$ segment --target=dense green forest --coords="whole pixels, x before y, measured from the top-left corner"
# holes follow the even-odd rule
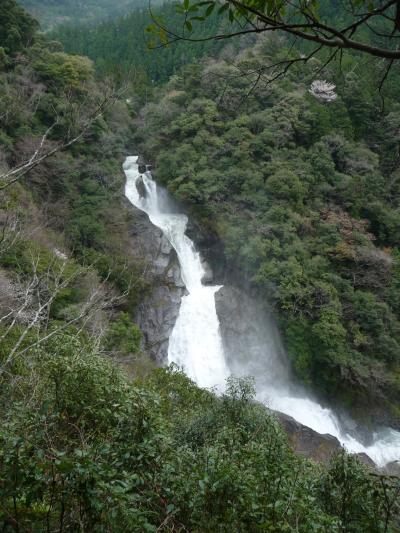
[[[62,46],[38,33],[38,24],[12,0],[3,0],[0,9],[0,530],[7,532],[249,532],[394,532],[399,530],[398,478],[381,475],[341,451],[325,466],[295,455],[274,415],[255,402],[251,379],[229,380],[223,396],[199,388],[177,369],[156,369],[140,351],[140,331],[130,318],[151,284],[137,250],[131,250],[130,232],[136,221],[123,202],[121,163],[134,145],[156,163],[156,177],[191,208],[207,231],[218,234],[227,257],[264,296],[275,304],[297,374],[324,390],[341,398],[377,397],[395,420],[399,392],[398,355],[400,286],[398,184],[399,85],[392,83],[386,88],[386,113],[374,88],[374,70],[352,64],[344,80],[337,78],[339,98],[333,105],[321,104],[306,92],[314,70],[292,70],[288,78],[270,86],[237,75],[237,66],[251,68],[284,52],[283,40],[262,41],[238,54],[233,46],[223,50],[223,58],[185,67],[161,89],[156,89],[145,109],[128,103],[109,80],[96,77],[94,64],[87,58],[63,52]],[[129,361],[129,373],[117,363]],[[169,71],[160,70],[158,81]]]
[[[223,45],[212,41],[200,42],[179,42],[166,47],[154,42],[155,48],[149,49],[154,40],[147,30],[152,21],[152,17],[147,9],[135,11],[125,16],[112,21],[107,21],[94,27],[86,26],[63,25],[57,28],[52,36],[61,42],[67,52],[74,54],[81,54],[90,57],[93,61],[100,76],[111,76],[121,82],[126,82],[130,81],[139,93],[146,91],[150,87],[161,82],[166,82],[173,73],[178,72],[183,65],[191,63],[208,54],[215,54]],[[175,6],[167,4],[154,10],[152,15],[173,25],[181,25],[181,18],[175,11]],[[194,33],[195,37],[200,38],[218,29],[220,22],[216,17],[211,17],[205,26],[200,28]]]
[[[83,22],[94,23],[103,19],[115,17],[121,15],[139,7],[144,6],[146,2],[139,0],[86,0],[83,2],[79,0],[22,0],[20,3],[35,17],[39,20],[43,29],[48,29],[56,26],[62,23],[69,23],[82,24]]]
[[[281,37],[262,37],[255,46],[243,49],[240,55],[226,49],[225,58],[186,68],[171,80],[143,110],[138,121],[137,142],[141,143],[141,152],[154,162],[157,179],[190,208],[192,212],[223,243],[228,266],[234,265],[240,279],[249,281],[254,289],[276,308],[291,360],[298,376],[328,398],[336,399],[359,416],[400,425],[400,370],[400,210],[399,197],[400,175],[399,139],[400,115],[400,72],[396,66],[380,96],[377,87],[379,64],[351,55],[340,71],[337,63],[322,69],[324,57],[292,68],[286,77],[270,84],[267,73],[258,80],[258,71],[299,52],[289,51]],[[332,102],[320,101],[308,92],[316,71],[319,79],[329,78],[337,83],[337,99]]]

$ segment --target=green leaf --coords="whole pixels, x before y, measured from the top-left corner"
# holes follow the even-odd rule
[[[210,4],[206,10],[205,15],[207,17],[209,17],[211,15],[215,7],[215,4],[211,4],[211,6]]]
[[[72,471],[74,467],[74,463],[71,461],[67,459],[66,459],[59,462],[56,462],[56,467],[58,471],[64,473],[68,473]]]
[[[186,21],[185,24],[185,25],[189,32],[193,31],[192,30],[192,23],[190,21]]]

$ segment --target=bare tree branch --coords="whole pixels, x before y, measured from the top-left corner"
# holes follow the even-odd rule
[[[28,172],[56,153],[65,150],[83,138],[95,121],[102,116],[102,114],[120,98],[124,90],[116,92],[112,91],[111,94],[105,96],[96,108],[84,121],[78,133],[70,138],[70,131],[65,139],[59,142],[53,147],[47,150],[43,150],[49,135],[54,128],[60,121],[58,116],[53,123],[46,131],[40,140],[39,145],[30,158],[19,165],[0,176],[0,190],[4,190],[22,178]]]
[[[25,283],[14,284],[15,295],[20,304],[0,317],[0,323],[4,321],[7,325],[0,338],[0,343],[9,337],[17,324],[23,327],[14,341],[7,357],[0,367],[0,376],[8,371],[9,366],[14,360],[74,325],[79,325],[76,335],[80,334],[88,325],[91,320],[103,312],[109,312],[124,301],[132,288],[131,283],[123,293],[116,293],[109,284],[109,281],[112,271],[100,282],[96,282],[85,300],[78,307],[75,315],[49,329],[49,312],[55,300],[62,290],[70,286],[79,278],[92,272],[92,265],[76,269],[70,274],[66,275],[66,269],[67,261],[61,261],[56,258],[43,273],[39,272],[39,257],[34,257],[31,265],[32,273],[30,279]],[[37,339],[24,344],[24,342],[32,331],[37,331]],[[104,332],[104,328],[95,341],[100,344],[100,338]]]

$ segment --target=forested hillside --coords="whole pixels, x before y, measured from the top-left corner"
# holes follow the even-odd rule
[[[119,91],[119,85],[97,76],[91,59],[63,52],[62,45],[38,33],[38,24],[13,0],[0,3],[0,530],[6,533],[57,532],[302,532],[397,532],[400,526],[399,479],[364,466],[359,459],[342,451],[321,465],[294,453],[275,416],[255,400],[252,379],[229,379],[222,395],[199,388],[176,368],[157,369],[141,348],[141,331],[131,318],[155,282],[137,239],[142,227],[137,213],[124,202],[122,164],[127,153],[140,149],[156,164],[156,176],[197,215],[204,229],[217,235],[229,260],[263,297],[276,305],[295,369],[302,378],[343,399],[378,398],[391,420],[397,421],[400,268],[398,264],[399,197],[398,142],[399,126],[398,85],[392,83],[385,114],[378,113],[379,101],[373,88],[374,71],[351,69],[351,75],[338,85],[339,98],[332,106],[319,103],[307,93],[311,71],[292,71],[290,77],[274,85],[256,84],[238,74],[235,65],[253,67],[281,51],[283,41],[261,41],[237,57],[234,48],[224,50],[222,59],[189,66],[152,94],[152,100],[140,113],[134,94]],[[167,73],[160,69],[159,80]]]
[[[157,101],[142,109],[136,138],[146,156],[154,162],[156,177],[202,221],[204,226],[224,244],[227,265],[234,268],[242,282],[249,281],[254,290],[276,308],[290,357],[297,375],[327,398],[334,399],[368,421],[389,421],[399,427],[400,371],[400,232],[400,166],[399,147],[400,115],[400,72],[395,68],[381,96],[376,87],[379,64],[349,56],[342,72],[333,64],[323,69],[324,57],[294,68],[282,79],[270,84],[267,73],[259,78],[258,72],[286,57],[297,57],[280,37],[260,38],[256,46],[243,50],[237,59],[226,51],[225,59],[211,60],[204,66],[191,66],[172,79],[157,96]],[[331,102],[319,100],[308,91],[316,76],[337,82],[337,99]]]
[[[8,401],[4,403],[13,381],[10,376],[21,371],[21,362],[46,339],[61,336],[68,330],[74,338],[80,330],[107,352],[120,351],[124,353],[137,351],[140,340],[140,332],[127,313],[132,311],[146,288],[147,281],[142,276],[143,265],[128,245],[129,215],[121,207],[121,161],[131,134],[128,110],[125,103],[118,101],[113,88],[106,84],[95,82],[93,66],[87,58],[69,56],[62,51],[59,44],[50,45],[36,34],[37,23],[12,1],[8,1],[0,12],[1,40],[4,47],[0,48],[0,235],[0,300],[2,415]]]
[[[207,54],[214,54],[222,48],[222,44],[210,41],[193,43],[181,42],[171,46],[164,47],[155,42],[156,48],[152,50],[148,47],[155,41],[146,30],[152,21],[152,17],[147,9],[142,9],[112,21],[108,21],[94,27],[86,26],[61,25],[52,36],[61,42],[69,53],[86,55],[93,60],[97,70],[101,76],[111,76],[118,80],[129,80],[139,92],[145,92],[150,87],[161,82],[166,82],[173,73],[178,72],[183,65],[194,62]],[[176,14],[174,5],[166,5],[162,7],[153,9],[153,15],[174,25],[180,24],[180,17]],[[219,22],[217,18],[213,17],[208,20],[206,25],[194,33],[194,37],[201,38],[218,29]]]
[[[86,0],[83,2],[79,0],[22,0],[21,3],[29,12],[39,20],[43,29],[51,28],[63,23],[70,23],[81,24],[82,22],[93,23],[109,17],[114,17],[128,12],[133,9],[144,6],[146,3],[141,0]]]

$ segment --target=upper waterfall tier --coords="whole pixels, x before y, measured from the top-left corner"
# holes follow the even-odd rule
[[[185,234],[187,219],[185,215],[171,212],[171,205],[165,196],[160,195],[156,184],[151,178],[149,174],[140,174],[137,162],[138,157],[131,157],[126,160],[124,167],[127,177],[126,196],[134,205],[147,213],[152,223],[160,228],[177,252],[181,268],[181,274],[188,293],[182,299],[180,312],[169,342],[168,359],[170,363],[175,363],[184,369],[187,374],[199,385],[203,387],[222,387],[229,373],[225,360],[219,328],[218,318],[216,313],[214,296],[219,286],[205,286],[201,283],[205,273],[200,257],[193,243]],[[143,181],[144,195],[140,197],[136,183],[140,176]]]

